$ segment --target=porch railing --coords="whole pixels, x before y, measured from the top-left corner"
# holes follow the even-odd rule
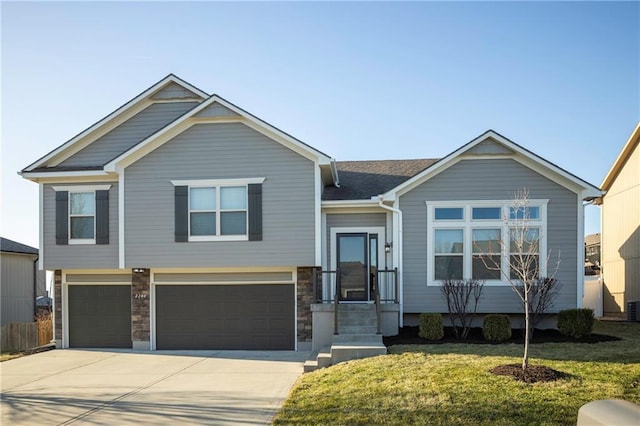
[[[335,295],[339,295],[339,270],[329,270],[325,271],[317,269],[313,275],[313,285],[314,303],[336,303],[337,299]],[[380,303],[398,303],[397,273],[398,274],[397,268],[392,269],[377,270],[375,283],[373,283],[373,291],[369,298],[373,301],[376,301],[376,292],[379,297]]]

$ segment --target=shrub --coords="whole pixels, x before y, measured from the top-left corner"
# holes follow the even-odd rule
[[[444,335],[444,331],[442,317],[441,313],[423,313],[420,315],[419,330],[419,335],[421,338],[425,338],[429,340],[436,341],[442,339]]]
[[[485,340],[493,342],[502,342],[511,338],[512,333],[510,319],[508,315],[500,314],[491,314],[486,316],[485,316],[482,333]]]
[[[584,308],[578,309],[571,309],[560,311],[558,315],[558,328],[561,334],[578,339],[585,337],[591,334],[594,322],[594,312],[592,309]]]

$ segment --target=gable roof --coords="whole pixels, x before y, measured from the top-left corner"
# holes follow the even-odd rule
[[[481,158],[485,156],[505,155],[540,173],[564,187],[576,193],[581,193],[584,199],[594,199],[602,194],[600,189],[519,145],[498,133],[490,129],[428,167],[423,171],[383,194],[384,199],[392,200],[421,184],[465,158]],[[513,154],[504,154],[473,152],[474,148],[486,141],[490,141],[493,145],[501,145]]]
[[[309,158],[319,159],[319,165],[333,165],[333,159],[326,154],[310,146],[255,116],[218,95],[214,94],[204,101],[152,135],[132,147],[104,165],[104,171],[115,171],[117,167],[125,167],[131,164],[168,141],[174,136],[197,122],[205,122],[199,121],[186,122],[187,120],[196,116],[214,103],[218,103],[235,113],[238,117],[223,117],[222,120],[240,120],[250,127],[276,140],[291,149]],[[208,118],[204,117],[197,120],[215,120],[215,118]]]
[[[6,252],[24,254],[28,254],[39,255],[39,249],[14,241],[6,238],[0,237],[0,252]]]
[[[384,160],[362,161],[340,161],[335,163],[340,179],[340,187],[328,186],[324,188],[322,200],[347,200],[368,199],[386,192],[399,185],[436,162],[438,159],[415,159],[411,160]]]
[[[615,180],[631,155],[638,146],[640,142],[640,121],[638,123],[618,156],[602,182],[601,187],[604,191],[608,191]]]
[[[208,94],[173,74],[170,74],[165,77],[145,90],[141,93],[118,108],[89,127],[23,169],[22,173],[35,171],[44,167],[51,160],[62,155],[71,148],[93,132],[107,125],[118,117],[131,110],[140,104],[145,100],[169,85],[177,85],[197,95],[202,99],[208,98]],[[47,168],[49,172],[53,169]]]

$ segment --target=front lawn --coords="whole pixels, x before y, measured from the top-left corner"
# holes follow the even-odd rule
[[[572,425],[576,423],[578,408],[592,400],[618,398],[640,403],[640,323],[597,322],[593,333],[616,335],[624,340],[591,344],[581,343],[549,343],[532,345],[530,364],[542,364],[568,374],[567,378],[552,382],[529,384],[489,373],[489,369],[499,365],[520,362],[522,346],[510,343],[505,345],[449,344],[391,346],[389,355],[343,363],[301,376],[274,422],[278,424],[377,424],[474,425],[563,424]]]

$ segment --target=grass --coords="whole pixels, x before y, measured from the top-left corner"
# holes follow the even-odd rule
[[[7,351],[9,352],[4,352],[0,354],[0,362],[2,362],[21,357],[21,356],[25,355],[24,352],[16,351]]]
[[[624,340],[591,344],[567,343],[536,344],[531,346],[531,364],[541,364],[569,374],[568,378],[554,382],[527,384],[502,376],[494,376],[487,370],[498,365],[521,362],[522,345],[479,345],[453,344],[392,346],[388,355],[343,363],[301,376],[275,420],[274,424],[354,424],[493,425],[575,425],[579,408],[586,403],[598,399],[624,399],[640,404],[640,323],[597,322],[594,329],[595,333],[619,336]]]

